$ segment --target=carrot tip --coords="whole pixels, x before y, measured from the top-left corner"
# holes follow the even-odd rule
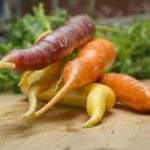
[[[82,128],[89,128],[94,126],[99,122],[101,121],[103,115],[101,114],[93,114],[95,115],[91,116],[91,118],[82,125]]]
[[[23,119],[24,119],[28,120],[33,118],[35,116],[33,114],[35,113],[37,106],[37,100],[36,95],[38,91],[38,89],[35,85],[35,88],[34,86],[30,88],[29,91],[28,97],[29,99],[29,104],[30,102],[29,108],[27,112],[20,117]]]
[[[34,117],[33,116],[26,114],[24,114],[20,116],[20,120],[30,120]]]
[[[42,108],[34,113],[34,117],[38,117],[42,115],[44,113],[50,109],[51,109],[52,106],[56,104],[54,103],[58,103],[56,102],[60,101],[61,98],[70,90],[71,90],[72,86],[71,84],[73,84],[71,82],[67,82],[63,87],[50,101]]]
[[[16,65],[13,63],[8,62],[4,61],[1,60],[0,63],[0,68],[3,68],[12,69],[12,70],[16,68]]]

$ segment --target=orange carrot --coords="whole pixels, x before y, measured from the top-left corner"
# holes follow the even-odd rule
[[[106,69],[111,66],[115,59],[115,51],[114,47],[110,41],[106,39],[100,38],[98,38],[88,43],[82,48],[77,57],[77,58],[67,63],[64,68],[62,77],[63,77],[64,85],[62,88],[50,102],[37,112],[36,111],[35,116],[39,116],[43,113],[49,109],[57,102],[69,91],[74,88],[78,88],[88,84],[91,83],[96,80],[101,76],[105,69]]]
[[[109,74],[104,75],[100,81],[98,81],[108,86],[113,90],[116,95],[118,101],[134,109],[142,112],[146,112],[150,111],[150,87],[147,85],[143,83],[128,75],[122,74],[113,73],[109,73]]]

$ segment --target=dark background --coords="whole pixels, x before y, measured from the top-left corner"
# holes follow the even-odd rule
[[[0,0],[0,5],[1,13],[6,13],[6,15],[21,15],[31,12],[33,5],[37,5],[40,1],[41,2],[45,4],[45,9],[47,14],[48,13],[53,9],[58,8],[64,8],[68,10],[69,14],[73,15],[83,13],[87,13],[94,16],[94,17],[99,18],[119,16],[119,17],[122,16],[135,15],[146,14],[150,12],[150,0],[21,0]],[[4,2],[5,3],[5,7],[2,7],[2,2],[4,6]]]
[[[42,0],[44,1],[36,0],[26,0],[22,1],[22,15],[32,9],[32,5],[38,4],[39,2],[43,2],[45,5],[46,3],[45,8],[47,13],[52,9],[57,8],[55,7],[60,7],[64,8],[68,10],[70,14],[74,15],[80,13],[85,13],[89,11],[90,7],[94,7],[94,13],[93,11],[94,16],[99,17],[103,17],[122,16],[138,14],[142,14],[145,13],[150,12],[150,0]],[[95,2],[95,6],[92,6],[92,2]]]

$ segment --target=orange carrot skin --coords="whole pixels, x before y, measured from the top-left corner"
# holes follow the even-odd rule
[[[128,75],[122,74],[112,73],[110,73],[105,75],[98,81],[110,87],[115,93],[118,101],[132,108],[141,112],[150,112],[150,87],[147,85],[143,83]]]
[[[72,17],[65,25],[59,28],[55,31],[50,33],[45,34],[44,36],[39,39],[37,43],[32,46],[32,47],[20,50],[21,51],[15,50],[11,50],[6,56],[2,58],[2,61],[13,63],[16,65],[15,71],[19,71],[32,70],[41,69],[49,65],[58,60],[71,54],[73,51],[82,46],[87,42],[92,39],[93,39],[95,32],[95,26],[93,22],[88,16],[84,15],[80,15],[78,16]]]
[[[33,115],[36,117],[38,117],[49,109],[56,103],[68,92],[72,89],[75,88],[79,88],[93,82],[99,78],[100,78],[104,71],[106,69],[114,62],[115,58],[115,50],[113,45],[109,40],[102,38],[98,38],[94,40],[93,40],[86,44],[84,46],[79,53],[77,57],[73,60],[67,63],[64,67],[62,76],[64,83],[64,85],[52,99],[42,108]]]
[[[91,41],[85,45],[79,53],[76,59],[73,60],[67,63],[64,68],[63,74],[63,78],[65,83],[72,82],[72,88],[75,87],[81,87],[87,84],[91,83],[96,80],[103,74],[104,70],[111,66],[114,61],[116,56],[114,47],[110,41],[106,39],[102,38],[98,38],[92,41]]]

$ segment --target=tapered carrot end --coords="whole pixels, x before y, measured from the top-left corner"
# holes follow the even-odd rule
[[[4,61],[1,60],[0,63],[0,68],[5,68],[13,70],[16,68],[16,65],[13,63],[8,62]]]
[[[22,118],[20,119],[24,119],[29,120],[33,118],[33,114],[35,113],[37,106],[37,100],[36,96],[38,91],[38,89],[35,85],[35,88],[34,86],[29,89],[29,93],[28,96],[30,105],[28,111],[20,117]]]
[[[94,112],[96,113],[92,115],[91,118],[82,125],[82,128],[89,128],[95,126],[95,124],[96,124],[101,121],[104,113],[104,110],[103,112],[98,110],[96,111],[98,112]]]
[[[51,100],[42,108],[36,112],[34,113],[34,117],[39,117],[40,116],[47,111],[54,105],[56,105],[54,104],[61,100],[62,97],[68,92],[72,89],[72,83],[68,82],[69,83],[66,83],[63,87],[52,99],[53,100]]]
[[[104,92],[101,88],[102,87],[98,84],[92,83],[94,84],[89,85],[89,90],[90,90],[88,95],[87,98],[87,105],[86,103],[87,112],[90,117],[90,119],[86,122],[84,123],[82,127],[84,128],[88,128],[93,126],[102,120],[104,114],[106,109],[105,110],[106,106],[106,100]]]
[[[32,116],[27,114],[22,114],[24,115],[21,115],[19,119],[22,120],[31,120],[33,117]]]
[[[91,118],[85,123],[84,123],[82,127],[84,128],[88,128],[93,126],[102,120],[103,117],[106,110],[110,109],[114,106],[115,102],[115,95],[113,91],[108,87],[107,86],[95,83],[94,83],[89,86],[90,93],[88,95],[87,100],[87,104],[86,106],[88,114]]]

